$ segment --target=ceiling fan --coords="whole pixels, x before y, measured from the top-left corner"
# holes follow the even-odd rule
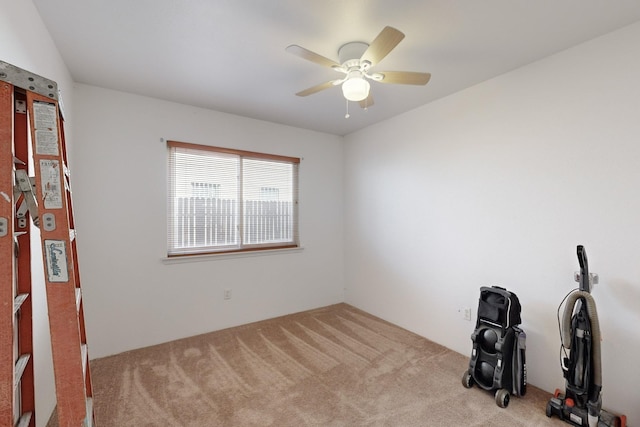
[[[371,68],[375,66],[395,48],[405,36],[402,32],[387,25],[370,44],[362,42],[350,42],[341,46],[338,51],[339,63],[297,45],[291,45],[286,48],[287,52],[323,66],[329,67],[345,75],[344,77],[316,85],[296,93],[297,96],[307,96],[335,86],[342,85],[343,94],[347,100],[358,102],[363,109],[373,105],[373,98],[370,92],[370,85],[367,80],[383,83],[419,85],[426,85],[431,77],[430,73],[403,71],[388,71],[372,72]]]

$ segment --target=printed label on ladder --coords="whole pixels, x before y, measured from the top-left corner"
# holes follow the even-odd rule
[[[58,146],[58,135],[56,109],[55,105],[42,102],[34,102],[33,106],[34,112],[34,120],[36,147],[36,153],[40,155],[59,155]]]
[[[60,180],[60,166],[58,160],[54,160],[40,159],[40,171],[41,183],[45,209],[62,209],[62,192]]]
[[[45,255],[47,263],[47,267],[48,277],[50,282],[69,282],[66,251],[66,244],[64,240],[45,240]]]

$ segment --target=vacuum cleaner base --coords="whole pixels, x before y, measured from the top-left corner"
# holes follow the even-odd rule
[[[551,398],[547,404],[546,413],[548,417],[556,416],[574,426],[590,427],[587,408],[578,408],[571,399],[566,399],[560,392],[560,390],[556,390],[553,398]],[[597,427],[626,427],[626,416],[613,414],[601,408],[599,418],[597,423]]]

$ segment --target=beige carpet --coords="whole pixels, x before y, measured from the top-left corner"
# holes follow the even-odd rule
[[[506,410],[497,406],[491,393],[478,388],[466,389],[461,385],[461,377],[468,364],[468,358],[345,304],[332,306],[180,340],[92,361],[97,427],[192,426],[296,426],[522,426],[567,425],[557,419],[546,418],[545,411],[548,394],[530,386],[526,397],[513,399]]]

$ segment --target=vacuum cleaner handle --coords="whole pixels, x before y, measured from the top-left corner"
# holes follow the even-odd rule
[[[580,290],[583,291],[590,292],[589,276],[587,254],[586,256],[586,251],[582,245],[577,245],[577,253],[578,259],[580,266],[581,271],[580,272]]]

